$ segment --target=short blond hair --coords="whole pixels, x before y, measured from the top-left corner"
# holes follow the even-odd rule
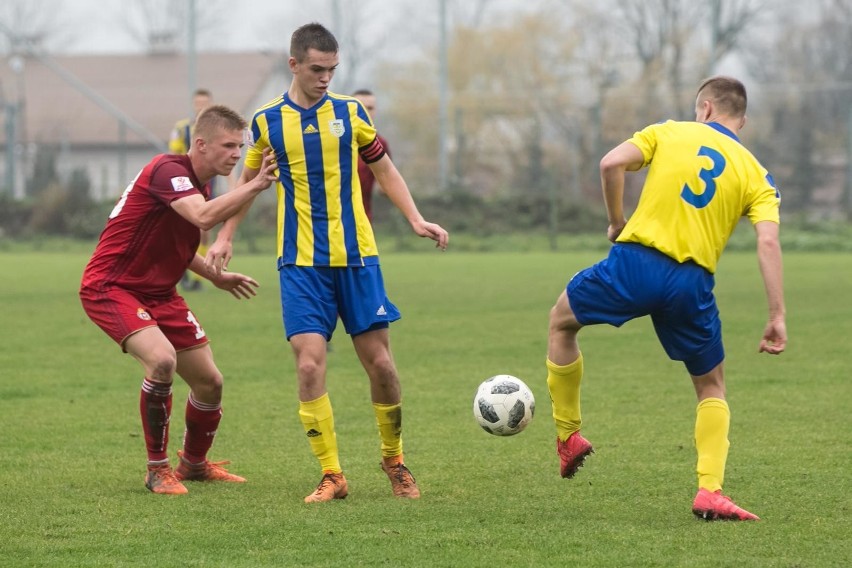
[[[244,130],[247,126],[247,122],[239,113],[224,105],[213,105],[203,110],[196,119],[194,130],[195,137],[200,137],[206,140],[215,134],[220,128],[231,131]]]

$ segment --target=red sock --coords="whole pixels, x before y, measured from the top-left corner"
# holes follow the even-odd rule
[[[184,438],[184,452],[183,456],[186,461],[192,464],[202,463],[206,460],[206,456],[213,443],[222,414],[222,408],[220,403],[210,404],[197,401],[190,392],[186,405],[186,413],[185,418],[186,428]]]
[[[167,452],[169,425],[172,401],[171,383],[158,383],[145,378],[142,384],[140,396],[140,411],[148,458],[148,462],[162,462],[168,460]]]

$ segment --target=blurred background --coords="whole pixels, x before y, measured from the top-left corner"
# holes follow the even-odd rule
[[[195,88],[209,88],[216,102],[231,105],[246,116],[290,86],[286,62],[291,32],[304,23],[318,20],[334,32],[341,44],[340,65],[331,90],[345,95],[360,87],[372,90],[378,97],[377,123],[424,214],[453,231],[479,235],[538,234],[546,247],[558,248],[561,235],[606,231],[597,164],[606,151],[648,124],[668,119],[692,120],[696,86],[709,74],[731,74],[743,80],[749,92],[749,120],[741,139],[773,175],[782,194],[784,220],[807,232],[848,231],[852,208],[852,3],[848,0],[595,0],[240,0],[4,0],[0,5],[0,240],[13,240],[45,235],[91,239],[99,235],[110,208],[133,177],[154,154],[165,151],[175,121],[192,115],[191,100]],[[402,233],[405,229],[384,198],[374,204],[377,231]],[[254,208],[248,233],[269,234],[275,208],[269,203]],[[632,175],[628,203],[635,203],[642,178]]]

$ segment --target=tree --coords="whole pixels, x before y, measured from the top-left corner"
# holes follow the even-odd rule
[[[699,78],[696,73],[709,74],[718,60],[736,50],[745,29],[754,28],[765,2],[753,0],[715,0],[705,3],[688,0],[623,0],[615,3],[615,13],[621,16],[620,26],[640,63],[639,81],[644,95],[645,109],[657,109],[660,115],[654,118],[688,118],[691,114],[691,100],[684,95],[684,85],[693,85]],[[667,86],[666,97],[657,89],[660,84]]]
[[[9,33],[0,34],[0,52],[7,54],[24,54],[31,49],[48,50],[54,47],[67,43],[74,32],[59,24],[63,20],[65,6],[57,0],[6,0],[0,4],[0,22]]]
[[[39,151],[35,156],[33,167],[32,176],[27,180],[26,187],[26,192],[29,197],[36,197],[43,193],[49,188],[57,184],[59,180],[57,168],[57,159],[59,150],[57,146],[45,144],[41,146]]]
[[[766,1],[756,2],[752,0],[711,0],[709,4],[710,18],[710,44],[705,75],[709,76],[714,74],[716,63],[739,48],[745,32],[763,18],[763,14],[767,13],[768,6]]]
[[[189,4],[191,0],[126,0],[113,9],[116,19],[131,38],[147,52],[152,54],[175,53],[183,51],[186,47],[183,43],[189,25],[190,11]],[[195,26],[198,34],[199,48],[217,47],[221,41],[220,33],[227,24],[228,3],[221,0],[206,0],[202,2],[195,0],[197,5]]]
[[[817,190],[823,189],[832,195],[833,204],[823,205],[829,213],[833,206],[847,207],[849,203],[835,181],[835,191],[831,192],[832,179],[845,175],[847,192],[850,185],[848,163],[851,159],[852,127],[849,119],[852,107],[852,9],[847,2],[836,0],[823,0],[809,4],[805,13],[797,5],[778,12],[774,34],[761,41],[756,40],[746,61],[750,72],[765,85],[764,89],[768,94],[766,104],[775,117],[771,124],[765,151],[777,157],[779,167],[776,176],[788,206],[802,211],[814,208]],[[838,171],[842,164],[847,164],[847,172]]]

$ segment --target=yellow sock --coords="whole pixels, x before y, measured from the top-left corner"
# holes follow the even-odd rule
[[[706,398],[698,404],[695,428],[695,443],[698,456],[697,463],[698,486],[713,492],[721,489],[724,478],[725,467],[729,445],[728,436],[730,421],[730,412],[726,401],[718,398]]]
[[[555,364],[548,359],[546,363],[548,372],[547,383],[552,404],[553,417],[556,427],[559,440],[564,441],[572,434],[580,429],[581,425],[580,396],[580,384],[583,374],[583,357],[581,353],[577,360],[567,365],[560,366]]]
[[[381,450],[383,459],[396,456],[402,456],[402,446],[401,429],[402,425],[401,408],[401,403],[389,404],[373,403],[373,405],[381,440]]]
[[[314,454],[318,458],[323,472],[340,473],[341,469],[334,427],[334,418],[329,396],[327,392],[315,400],[304,402],[300,401],[299,410],[299,416]]]

